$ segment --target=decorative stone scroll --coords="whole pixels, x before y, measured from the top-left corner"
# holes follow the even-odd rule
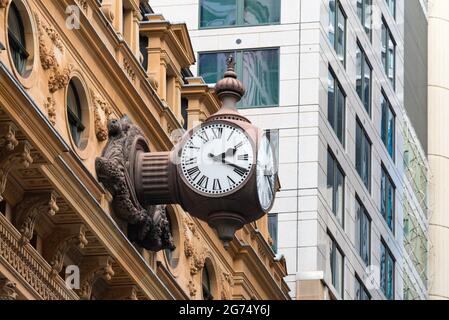
[[[131,177],[136,154],[138,149],[148,152],[150,150],[141,130],[136,126],[126,117],[119,120],[109,120],[108,125],[109,139],[101,157],[96,159],[96,171],[99,180],[111,194],[113,198],[112,203],[112,207],[116,216],[128,224],[128,235],[129,239],[145,249],[156,252],[165,249],[175,250],[165,206],[158,205],[143,207],[140,203],[135,193],[134,181]]]
[[[56,102],[53,96],[49,96],[51,97],[47,97],[47,99],[45,103],[44,104],[44,108],[46,109],[48,118],[50,122],[53,126],[56,124]]]
[[[73,70],[74,66],[70,64],[62,70],[58,68],[55,69],[49,79],[48,84],[50,92],[53,93],[61,89],[66,87],[69,83],[70,79],[70,75]]]
[[[56,195],[52,192],[43,192],[41,193],[29,193],[25,194],[23,200],[18,205],[16,209],[15,220],[15,224],[22,236],[20,241],[22,245],[29,243],[33,236],[35,224],[41,215],[47,214],[51,216],[55,215],[59,210],[59,209],[56,203]]]
[[[111,117],[112,111],[111,107],[96,93],[92,89],[91,94],[93,103],[94,113],[94,120],[96,136],[99,141],[103,141],[107,140],[108,136],[108,132],[107,123]]]
[[[52,268],[52,275],[54,276],[60,273],[64,266],[64,259],[68,251],[73,248],[83,249],[88,243],[86,236],[86,227],[82,224],[77,224],[75,225],[70,225],[60,228],[58,228],[46,239],[44,251],[44,256],[50,264]]]
[[[80,288],[77,293],[81,299],[87,300],[91,299],[92,288],[96,280],[100,279],[104,279],[106,281],[110,281],[114,275],[114,272],[112,266],[112,258],[108,256],[101,256],[99,257],[89,257],[85,258],[81,265],[80,269],[81,279],[80,284]]]

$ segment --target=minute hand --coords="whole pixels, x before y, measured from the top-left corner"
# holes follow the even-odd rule
[[[228,161],[224,159],[223,158],[222,163],[223,163],[235,168],[245,172],[249,171],[247,169],[242,167],[238,165]]]

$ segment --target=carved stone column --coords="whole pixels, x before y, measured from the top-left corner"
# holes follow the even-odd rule
[[[81,299],[87,300],[91,300],[92,290],[93,286],[96,280],[100,279],[104,279],[106,281],[110,281],[114,275],[114,272],[112,266],[112,258],[108,256],[102,256],[100,257],[86,257],[83,261],[80,268],[81,279],[80,280],[80,288],[77,292]]]
[[[44,253],[43,255],[52,267],[52,275],[55,276],[61,271],[64,266],[64,259],[68,251],[73,248],[83,249],[88,244],[88,240],[86,238],[86,227],[82,224],[77,224],[75,225],[69,225],[61,228],[57,228],[45,241]]]
[[[2,195],[5,190],[7,179],[10,172],[14,167],[28,168],[33,161],[30,153],[31,147],[29,143],[25,141],[21,142],[18,142],[15,137],[15,126],[10,123],[8,124],[4,124],[0,126],[0,201],[4,200],[3,199]]]
[[[16,300],[18,295],[16,289],[16,284],[5,278],[0,278],[0,300]]]
[[[24,199],[20,202],[16,208],[15,217],[15,225],[22,235],[21,243],[24,244],[29,243],[33,236],[34,229],[36,222],[40,215],[47,214],[51,216],[55,215],[59,210],[59,209],[56,203],[56,195],[52,192],[45,192],[41,193],[31,193],[25,194]]]

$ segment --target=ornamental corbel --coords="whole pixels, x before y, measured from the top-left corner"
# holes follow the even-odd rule
[[[68,251],[73,248],[83,249],[88,243],[86,236],[86,227],[82,224],[78,224],[74,225],[70,225],[58,228],[52,233],[46,241],[46,246],[44,249],[44,256],[50,264],[52,268],[51,274],[54,276],[60,273],[64,266],[64,259]]]
[[[80,299],[87,300],[91,299],[92,288],[96,280],[101,279],[106,281],[110,281],[114,275],[114,272],[112,266],[112,258],[108,256],[101,256],[97,257],[88,257],[84,259],[81,265],[80,270],[81,277],[80,282],[80,289],[77,290],[77,294],[79,295]]]
[[[20,241],[22,245],[29,243],[33,236],[35,225],[40,216],[46,214],[53,217],[59,210],[59,209],[56,203],[56,195],[52,192],[40,192],[38,193],[29,193],[25,194],[23,200],[18,205],[16,209],[16,215],[15,224],[22,236]]]
[[[5,139],[5,146],[8,145],[8,148],[0,148],[1,153],[0,156],[0,201],[4,200],[3,199],[2,195],[5,190],[8,176],[11,170],[16,167],[24,168],[28,168],[33,161],[30,153],[31,147],[29,143],[25,141],[24,142],[20,142],[13,148],[11,147],[15,144],[14,139],[11,135],[7,143]]]
[[[6,151],[12,151],[19,143],[17,139],[16,138],[16,130],[17,130],[16,126],[12,123],[4,123],[0,124],[0,151],[2,151],[2,153]]]
[[[0,300],[16,300],[18,295],[16,288],[16,284],[5,278],[0,278]]]

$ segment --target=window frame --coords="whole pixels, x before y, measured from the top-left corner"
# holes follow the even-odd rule
[[[276,51],[277,55],[277,69],[278,74],[277,89],[277,97],[276,95],[277,104],[273,105],[251,106],[242,106],[243,99],[236,105],[239,110],[251,109],[276,108],[280,108],[280,82],[280,70],[281,60],[280,47],[264,47],[262,48],[247,48],[232,50],[205,51],[198,52],[197,56],[198,66],[198,75],[201,76],[201,65],[200,61],[201,55],[210,54],[232,54],[235,60],[235,72],[237,73],[237,77],[243,82],[243,74],[244,70],[243,65],[243,57],[245,52],[260,51]],[[214,85],[214,83],[210,83],[208,84]]]
[[[347,96],[341,84],[331,66],[329,66],[328,71],[329,72],[328,79],[329,82],[331,75],[333,79],[334,95],[333,107],[334,111],[334,118],[332,123],[330,119],[330,114],[329,109],[330,111],[329,96],[329,86],[327,91],[328,97],[327,96],[328,104],[328,114],[327,116],[328,122],[333,130],[332,130],[335,135],[340,142],[344,149],[346,146],[346,118]],[[338,101],[340,93],[344,97],[342,120],[342,137],[338,137]]]
[[[388,81],[392,86],[394,93],[396,90],[396,78],[397,72],[396,67],[397,61],[396,53],[397,55],[397,43],[394,38],[390,28],[386,21],[385,17],[382,17],[381,38],[381,55],[385,47],[385,64],[381,56],[381,60],[384,68],[384,72],[386,76],[389,81]],[[393,44],[393,61],[391,62],[389,58],[389,44],[390,40]],[[393,79],[390,79],[389,74],[389,68],[392,66],[393,72]],[[386,35],[384,43],[383,34],[385,28]]]
[[[383,100],[381,103],[381,139],[386,150],[389,155],[394,163],[396,160],[396,114],[390,101],[385,93],[385,92],[382,88],[381,93],[381,99]],[[393,148],[391,154],[388,146],[388,118],[385,123],[384,115],[384,111],[383,109],[386,105],[393,118],[393,123],[392,138]],[[385,133],[383,129],[387,129]],[[384,140],[384,133],[385,137],[386,140]]]
[[[330,261],[331,283],[337,293],[340,295],[341,299],[344,299],[344,295],[345,287],[344,283],[345,277],[345,256],[343,251],[335,239],[328,230],[327,234],[329,239],[332,246],[330,249],[330,258],[329,256]],[[339,291],[335,285],[336,285],[335,273],[335,269],[337,261],[337,253],[339,253],[341,257],[341,272],[340,276],[341,280],[341,287]]]
[[[385,0],[387,8],[390,13],[395,20],[396,20],[397,7],[397,3],[396,0]],[[393,13],[391,10],[391,3],[393,3]]]
[[[355,167],[360,179],[362,180],[362,183],[366,188],[371,195],[372,188],[372,141],[369,136],[360,119],[356,116],[356,156]],[[360,127],[362,135],[361,139],[361,153],[360,158],[362,157],[368,143],[369,148],[368,157],[369,155],[368,168],[368,174],[367,172],[368,180],[366,184],[364,180],[360,171],[359,173],[359,166],[362,167],[362,164],[358,164],[357,150],[358,127]],[[363,170],[363,168],[360,169]]]
[[[346,175],[338,160],[335,155],[329,147],[328,151],[327,162],[331,157],[332,161],[332,174],[333,172],[332,181],[332,199],[327,199],[331,202],[327,204],[329,204],[332,212],[336,218],[342,228],[345,229],[345,206],[346,184]],[[340,173],[343,181],[342,186],[341,206],[342,208],[341,217],[338,216],[338,208],[337,201],[338,187],[337,182],[338,178],[337,174]],[[330,175],[328,171],[329,163],[327,163],[326,171],[327,177],[326,182],[328,188],[329,185],[329,177]]]
[[[372,233],[372,220],[367,209],[366,208],[358,195],[356,193],[356,203],[362,211],[362,213],[365,217],[368,223],[369,230],[367,238],[368,245],[368,261],[365,261],[362,252],[362,235],[361,237],[362,229],[362,223],[363,223],[362,219],[358,217],[359,213],[357,209],[356,216],[356,245],[359,255],[367,267],[371,264],[372,254],[371,255],[372,243],[371,239]]]
[[[9,7],[6,19],[7,29],[7,34],[9,46],[10,53],[14,66],[14,67],[20,76],[25,77],[27,73],[27,61],[30,55],[26,47],[27,44],[25,30],[25,24],[21,13],[19,9],[14,1],[12,1]],[[20,34],[18,40],[16,36],[10,29],[11,29],[9,22],[12,13],[14,15],[17,25],[18,23],[19,30],[17,30]],[[16,60],[20,56],[20,61]]]
[[[395,300],[395,292],[396,286],[395,282],[396,270],[396,260],[394,256],[383,238],[381,238],[381,243],[380,266],[380,284],[381,290],[384,295],[387,299],[388,300]],[[392,282],[392,297],[387,296],[387,292],[388,268],[387,266],[389,259],[392,263],[392,276],[391,274]],[[382,252],[384,251],[385,253],[385,261],[383,261],[382,256]],[[382,285],[382,276],[386,277],[384,282],[385,286]],[[385,269],[383,274],[382,272],[382,266],[383,262],[385,265]]]
[[[331,1],[335,1],[335,9],[336,9],[334,13],[335,15],[333,23],[334,30],[334,34],[333,45],[331,44],[337,56],[337,60],[341,62],[346,70],[347,52],[347,36],[348,32],[347,23],[347,15],[340,0],[328,0],[328,6]],[[343,47],[343,61],[338,56],[338,44],[339,30],[338,26],[339,18],[339,9],[341,12],[344,20],[344,24]],[[330,41],[330,34],[328,29],[328,37],[329,43]],[[329,26],[331,23],[330,18],[329,20]],[[330,13],[330,8],[329,11]]]
[[[389,230],[393,233],[393,236],[395,234],[396,224],[395,226],[396,210],[396,185],[395,185],[393,180],[390,175],[383,163],[381,165],[381,180],[380,185],[381,189],[380,196],[381,197],[380,202],[380,209],[383,219],[387,225]],[[388,204],[388,184],[392,188],[393,196],[391,207],[392,209],[391,222],[391,227],[389,224],[387,218],[387,212],[382,212],[382,197],[385,197],[387,203],[385,204]],[[382,190],[382,186],[384,177],[385,177],[387,185],[385,186],[385,190]]]
[[[205,0],[199,0],[198,5],[198,30],[207,29],[216,29],[250,27],[259,26],[280,25],[282,17],[282,0],[273,0],[279,3],[279,20],[274,22],[261,23],[257,24],[245,24],[244,20],[245,4],[245,0],[236,0],[236,5],[235,14],[236,20],[235,24],[230,25],[218,26],[202,26],[202,2]]]
[[[361,16],[359,16],[358,8],[356,7],[357,14],[363,29],[365,33],[369,39],[370,43],[372,43],[373,25],[373,13],[372,9],[373,5],[373,0],[357,0],[356,5],[357,7],[357,3],[361,2]],[[366,11],[367,7],[371,7],[370,12],[370,23],[369,32],[367,32],[367,29],[365,25],[366,23],[366,17],[367,13]]]
[[[279,223],[278,214],[276,213],[268,213],[267,217],[268,219],[268,228],[269,234],[273,242],[271,246],[273,252],[277,253],[279,248],[278,246],[279,230]],[[273,235],[272,231],[271,226],[275,226],[275,235]]]
[[[367,112],[370,117],[372,117],[372,100],[373,92],[372,94],[373,88],[373,68],[363,47],[357,38],[357,47],[360,52],[360,59],[361,57],[360,66],[361,72],[360,76],[361,86],[361,91],[360,95],[357,91],[357,76],[356,79],[356,91],[363,105],[363,109]],[[370,71],[369,88],[369,93],[368,110],[367,108],[365,98],[366,83],[365,82],[365,71],[368,66]],[[356,55],[356,67],[357,65],[357,53]]]
[[[69,127],[69,132],[72,139],[76,147],[80,147],[81,142],[82,138],[81,136],[86,128],[83,122],[83,113],[82,115],[83,109],[80,94],[77,87],[73,79],[69,83],[67,89],[66,109],[67,111],[67,119]],[[71,91],[73,92],[76,105],[78,113],[79,114],[75,114],[69,105],[69,92]],[[73,133],[72,129],[76,129],[78,131],[78,135],[75,137]]]
[[[355,296],[355,300],[362,301],[368,301],[372,300],[372,299],[371,295],[361,279],[356,273],[355,276],[356,289]],[[361,299],[361,295],[358,294],[358,290],[360,290],[365,294],[368,299]]]

